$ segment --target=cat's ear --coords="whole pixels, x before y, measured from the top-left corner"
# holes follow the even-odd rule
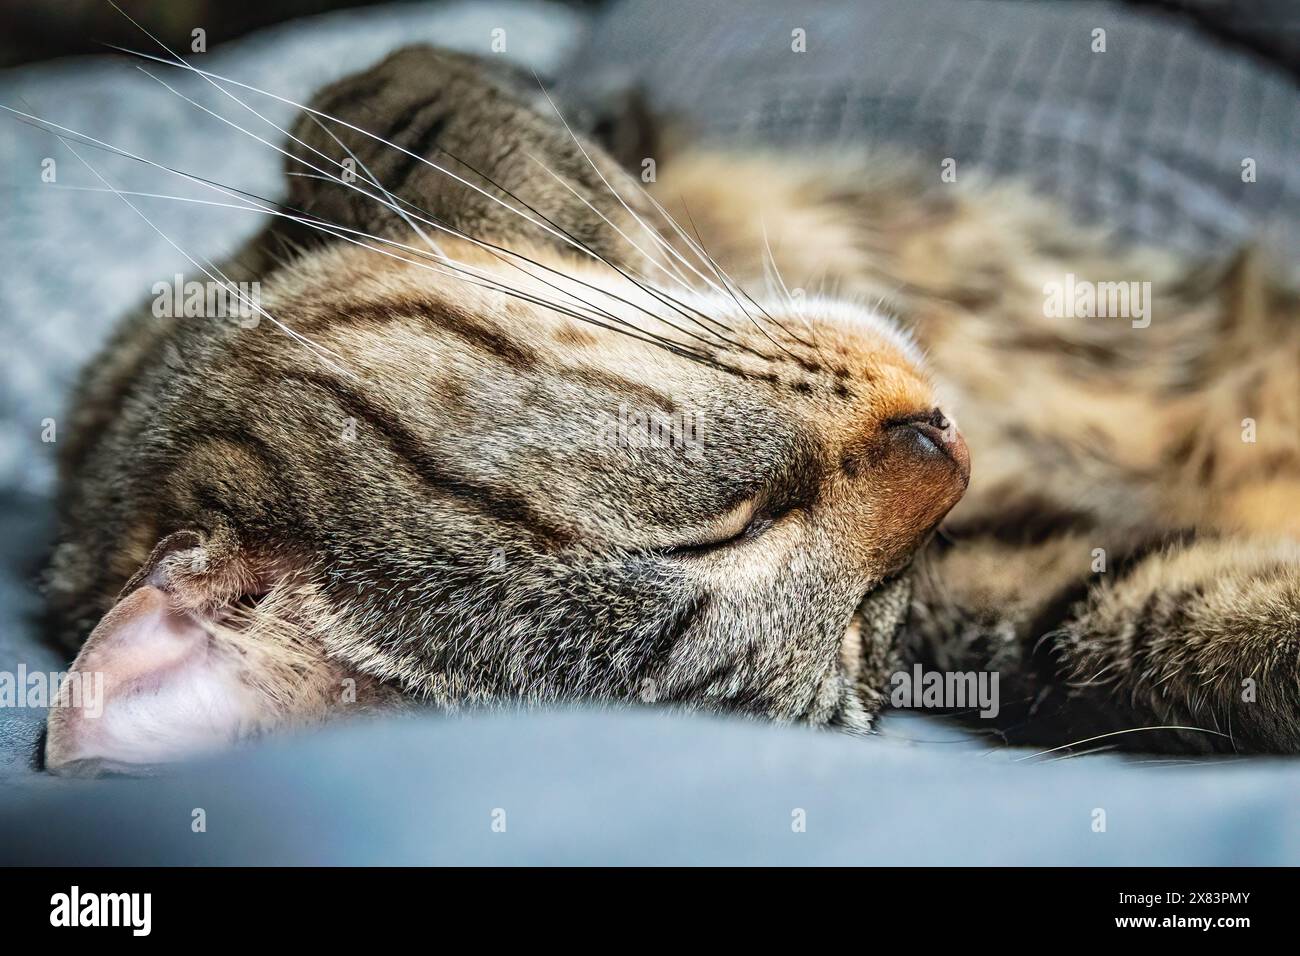
[[[46,769],[62,773],[95,772],[156,763],[219,747],[238,739],[246,728],[264,717],[263,703],[242,679],[240,661],[212,640],[201,619],[178,605],[168,593],[151,584],[138,587],[115,605],[94,629],[60,688],[60,696],[50,714],[45,753]]]
[[[216,749],[284,721],[293,703],[284,690],[328,667],[323,658],[305,663],[299,646],[269,646],[265,636],[241,641],[250,619],[248,609],[271,583],[242,560],[229,542],[185,532],[165,538],[91,633],[62,684],[48,721],[44,765],[53,772],[73,774],[128,769]]]
[[[625,204],[648,214],[648,202],[615,161],[593,141],[576,138],[533,76],[482,58],[415,45],[398,51],[367,71],[346,78],[320,91],[297,121],[287,147],[288,205],[330,223],[376,235],[414,232],[412,222],[435,239],[447,238],[433,222],[484,240],[521,240],[570,248],[578,242],[604,255],[628,255],[610,221],[629,235],[636,227]],[[309,241],[310,227],[292,227],[295,242]]]

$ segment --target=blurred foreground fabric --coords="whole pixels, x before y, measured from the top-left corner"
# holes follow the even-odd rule
[[[806,729],[674,717],[649,710],[623,713],[571,712],[450,720],[434,718],[357,723],[168,771],[161,778],[67,783],[43,777],[0,793],[0,856],[11,862],[61,864],[573,864],[1091,865],[1288,864],[1300,859],[1300,762],[1126,765],[1110,757],[1016,761],[1025,754],[976,745],[928,721],[903,719],[878,739],[865,740]],[[194,810],[203,809],[206,832],[193,831]],[[1093,830],[1098,810],[1104,811],[1105,832]]]

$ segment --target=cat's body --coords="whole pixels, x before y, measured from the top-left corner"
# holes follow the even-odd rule
[[[226,274],[262,282],[262,319],[253,330],[228,321],[131,319],[84,381],[65,454],[65,535],[51,572],[52,602],[66,635],[78,641],[106,614],[76,666],[107,671],[124,716],[173,693],[185,715],[175,733],[149,734],[175,710],[95,724],[66,709],[53,712],[50,765],[149,760],[342,709],[416,698],[446,707],[517,701],[640,700],[866,729],[888,696],[890,674],[914,660],[943,669],[1000,672],[1006,733],[1046,742],[1161,724],[1204,730],[1129,734],[1140,745],[1193,749],[1300,750],[1300,298],[1260,276],[1249,256],[1216,273],[1149,252],[1114,254],[1014,188],[949,183],[902,161],[875,156],[831,162],[686,152],[661,158],[659,181],[646,190],[475,61],[415,48],[324,91],[316,108],[385,140],[321,117],[300,120],[290,150],[330,175],[348,161],[367,193],[315,178],[292,178],[287,210],[341,227],[327,246],[301,222],[269,228]],[[1045,283],[1150,281],[1145,319],[1046,316]],[[682,440],[643,448],[636,430],[648,417]],[[967,486],[969,491],[915,567],[898,576]],[[371,252],[346,241],[363,233],[400,242]],[[945,419],[940,407],[957,417],[972,452]]]

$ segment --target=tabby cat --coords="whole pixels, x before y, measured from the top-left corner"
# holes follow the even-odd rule
[[[507,703],[640,702],[869,731],[890,700],[892,676],[913,667],[998,673],[1002,701],[995,729],[1006,740],[1061,744],[1108,735],[1119,745],[1179,751],[1300,751],[1300,299],[1248,254],[1218,266],[1117,246],[1012,185],[943,182],[937,171],[886,155],[805,157],[660,148],[658,182],[646,185],[597,143],[573,134],[532,82],[463,55],[414,46],[320,92],[287,137],[288,199],[222,276],[261,284],[256,323],[133,315],[83,376],[63,456],[62,536],[48,577],[52,612],[63,639],[81,647],[73,671],[105,675],[104,713],[52,708],[45,764],[64,773],[153,762],[340,713],[425,703],[449,711]],[[1150,281],[1149,320],[1048,317],[1044,289],[1068,276],[1080,282]]]

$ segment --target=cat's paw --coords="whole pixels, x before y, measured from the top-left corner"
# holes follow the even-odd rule
[[[1077,687],[1111,687],[1113,700],[1165,724],[1196,729],[1179,732],[1187,741],[1198,734],[1210,750],[1300,753],[1300,542],[1211,540],[1173,549],[1149,558],[1118,582],[1097,589],[1083,612],[1067,629],[1062,641]]]

